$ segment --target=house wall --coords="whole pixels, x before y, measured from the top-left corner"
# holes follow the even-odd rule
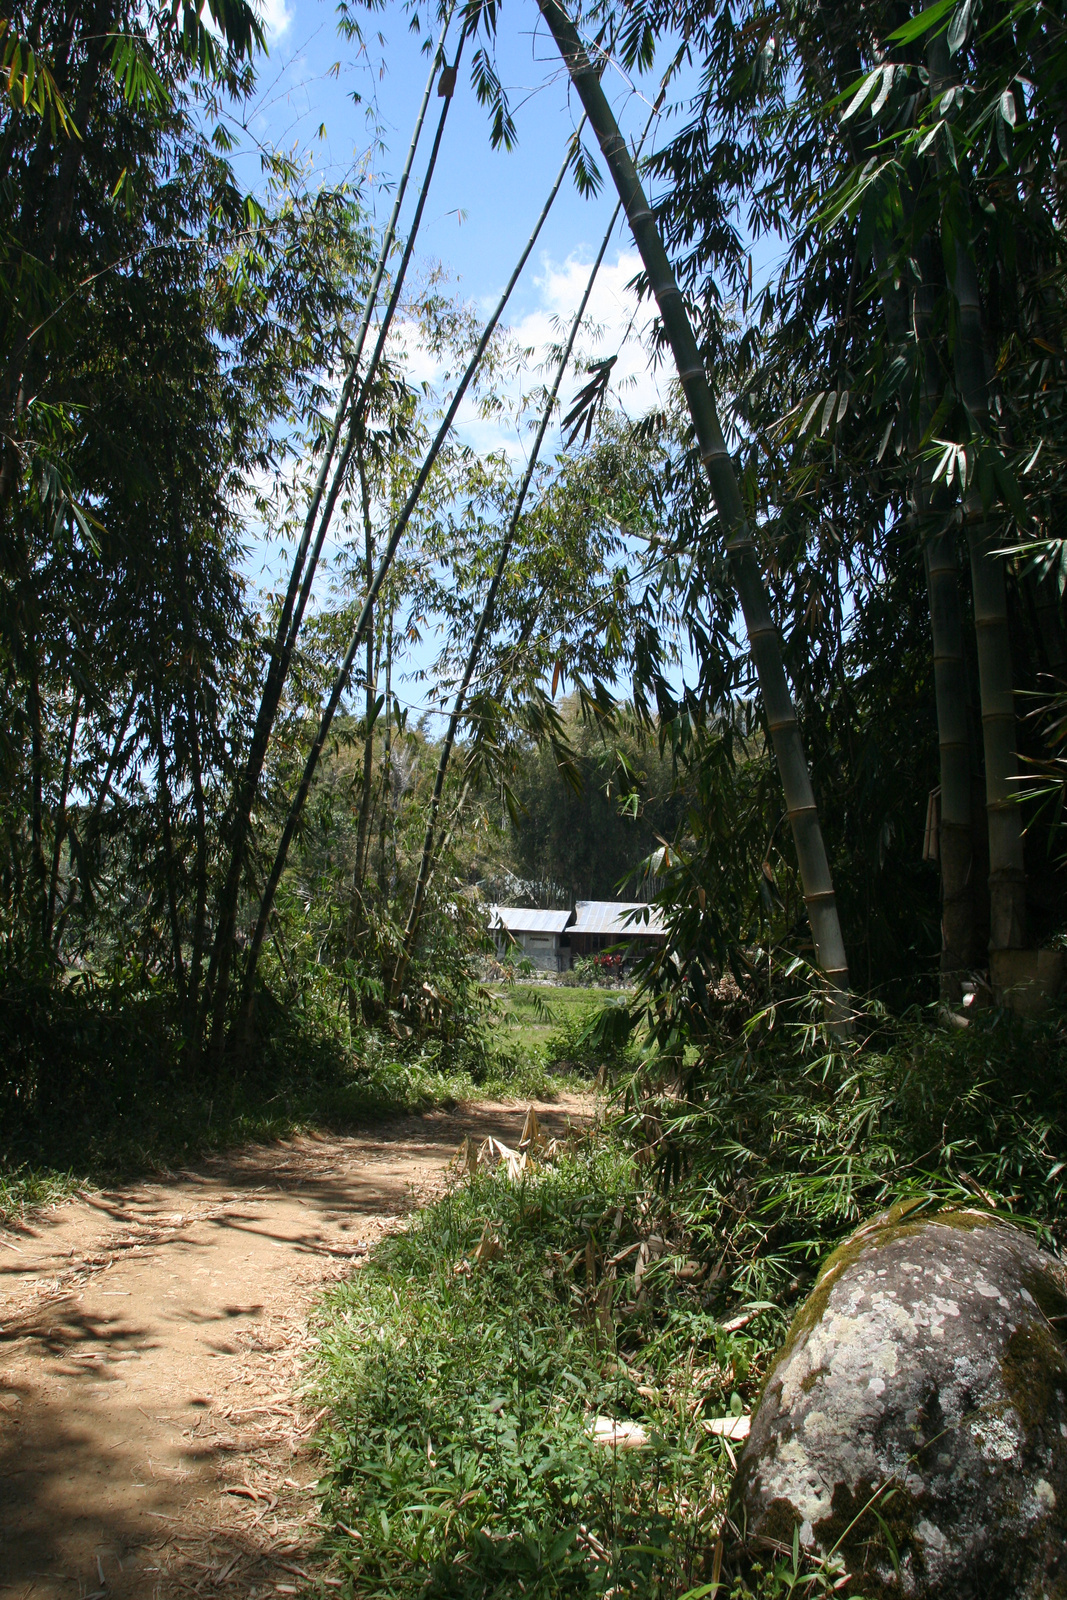
[[[571,931],[569,935],[574,957],[587,957],[609,950],[623,953],[626,960],[633,960],[646,953],[649,948],[663,943],[663,936],[659,934],[628,933],[624,934],[580,933]]]
[[[561,947],[560,936],[555,934],[535,933],[517,933],[511,938],[502,930],[494,930],[494,939],[497,952],[501,959],[508,960],[516,963],[525,957],[536,970],[554,973],[569,970],[571,964],[569,947]]]

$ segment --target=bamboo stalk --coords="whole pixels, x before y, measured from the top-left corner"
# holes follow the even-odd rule
[[[216,935],[194,1033],[192,1057],[195,1068],[208,1006],[213,1008],[213,1038],[220,1043],[227,999],[237,905],[251,814],[297,636],[311,590],[318,561],[342,477],[335,473],[327,506],[320,523],[311,561],[307,560],[313,531],[350,402],[367,334],[396,233],[396,229],[452,13],[450,5],[435,50],[394,203],[382,243],[327,444],[312,493],[276,629],[268,671],[233,812],[228,869],[219,904]],[[423,181],[415,218],[405,247],[400,280],[410,258],[451,102],[448,94],[441,112],[430,162]],[[360,390],[358,411],[365,397],[383,345],[380,337],[372,365]],[[389,306],[395,307],[396,286]]]
[[[993,552],[994,537],[974,472],[964,492],[964,518],[970,561],[979,672],[990,862],[990,953],[1026,946],[1026,881],[1022,821],[1015,780],[1018,772],[1012,661],[1003,558]],[[954,270],[949,286],[956,299],[957,317],[953,353],[957,391],[973,423],[976,444],[990,436],[989,367],[979,285],[974,260],[965,240],[956,238]],[[932,43],[927,54],[931,95],[942,93],[949,76],[947,44],[943,35]]]
[[[250,1036],[252,988],[256,968],[271,909],[295,832],[336,711],[346,688],[353,662],[367,631],[379,591],[390,570],[401,539],[411,519],[462,402],[559,191],[572,159],[568,151],[531,233],[458,384],[415,481],[393,527],[326,704],[280,838],[271,872],[265,885],[247,959],[243,988],[242,1009],[246,1039]]]
[[[53,936],[59,881],[62,847],[67,831],[67,806],[73,757],[82,703],[81,692],[74,696],[69,732],[65,752],[53,839],[52,859],[45,916],[43,942],[46,949],[53,945]]]
[[[933,525],[924,545],[931,624],[940,767],[940,823],[938,843],[942,893],[941,999],[956,1005],[962,996],[962,974],[975,961],[975,928],[972,796],[972,749],[956,539],[945,496],[929,485],[927,464],[920,457],[915,474],[915,503],[920,522]],[[935,299],[933,241],[927,236],[919,251],[921,279],[913,294],[913,327],[920,365],[919,440],[927,435],[938,400],[932,343]]]
[[[739,486],[686,308],[645,194],[600,82],[574,27],[557,0],[538,0],[539,8],[557,44],[620,195],[659,310],[691,416],[712,495],[724,527],[733,580],[741,604],[772,743],[784,789],[817,959],[827,984],[828,1014],[836,1032],[849,1033],[851,1012],[847,961],[830,870],[797,719],[786,677],[779,638],[761,576]]]
[[[544,406],[522,480],[519,486],[502,545],[470,646],[439,755],[415,889],[401,947],[390,985],[390,995],[394,1002],[400,992],[415,943],[432,865],[435,835],[445,779],[470,683],[485,639],[491,627],[496,600],[547,429],[555,409],[562,380],[601,265],[621,208],[621,202],[614,210],[576,312]]]

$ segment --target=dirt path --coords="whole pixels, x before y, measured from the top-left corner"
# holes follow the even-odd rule
[[[28,1600],[137,1600],[186,1594],[259,1596],[292,1593],[305,1586],[318,1534],[313,1486],[318,1468],[310,1440],[317,1420],[298,1394],[310,1307],[322,1286],[351,1272],[378,1237],[434,1189],[463,1134],[517,1141],[524,1110],[486,1103],[397,1121],[358,1137],[307,1137],[216,1157],[170,1178],[80,1197],[0,1236],[0,1592]],[[554,1133],[587,1114],[588,1104],[565,1097],[537,1112]],[[336,1580],[317,1579],[322,1594]]]

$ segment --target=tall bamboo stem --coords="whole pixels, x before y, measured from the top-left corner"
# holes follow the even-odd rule
[[[230,831],[228,868],[219,903],[215,938],[194,1035],[192,1057],[195,1068],[207,1005],[212,1007],[212,1034],[216,1045],[220,1045],[227,1001],[237,907],[251,814],[298,633],[343,475],[336,472],[309,563],[312,535],[351,400],[362,353],[395,236],[400,213],[452,13],[449,6],[435,51],[394,202],[382,243],[330,433],[311,496],[274,637],[269,666],[244,767],[235,797]],[[448,92],[440,116],[431,157],[402,262],[401,278],[410,258],[451,102]],[[380,336],[371,367],[361,385],[356,410],[361,410],[383,346]],[[389,311],[395,308],[397,290],[395,285]]]
[[[249,1038],[254,975],[270,912],[293,839],[334,717],[346,688],[355,656],[368,629],[379,590],[391,568],[398,546],[418,503],[458,411],[558,193],[571,162],[569,149],[536,223],[446,409],[445,415],[395,524],[368,592],[321,718],[276,851],[274,862],[264,889],[246,963],[242,1003],[245,1036]]]
[[[964,491],[964,516],[970,561],[979,671],[990,861],[990,952],[1026,947],[1026,881],[1021,810],[1015,781],[1018,771],[1012,661],[1003,557],[993,553],[995,539],[974,471]],[[954,269],[948,280],[957,305],[953,359],[957,391],[972,421],[975,447],[990,437],[990,391],[988,355],[977,272],[967,240],[958,236],[954,242]],[[931,43],[927,53],[931,97],[942,94],[950,79],[947,42],[943,34]]]
[[[837,1031],[849,1032],[851,1010],[847,961],[830,869],[797,719],[786,677],[779,638],[755,553],[755,542],[746,517],[742,496],[685,305],[637,173],[599,80],[574,27],[557,0],[538,0],[539,8],[557,44],[621,198],[659,310],[691,416],[711,490],[726,536],[726,546],[763,698],[766,718],[784,790],[817,960],[828,986],[828,1012]]]
[[[439,755],[415,889],[402,943],[390,986],[391,998],[395,1000],[400,993],[416,939],[432,865],[437,823],[446,775],[470,683],[485,639],[491,628],[495,604],[544,439],[557,402],[560,386],[620,209],[618,204],[613,213],[575,315],[546,400],[524,474],[519,486],[499,555],[475,629]]]
[[[962,994],[962,975],[975,959],[975,923],[972,796],[972,752],[956,540],[945,496],[929,484],[927,464],[920,459],[915,477],[915,502],[920,524],[933,524],[924,546],[930,612],[940,761],[940,806],[939,855],[942,890],[941,998],[948,1004],[958,1003]],[[934,308],[936,300],[932,239],[925,238],[919,252],[921,279],[913,294],[912,314],[920,376],[919,439],[926,437],[938,400],[933,347]]]

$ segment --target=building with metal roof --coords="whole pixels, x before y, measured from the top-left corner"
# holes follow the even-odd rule
[[[571,962],[569,946],[565,939],[565,930],[574,915],[570,910],[541,910],[533,908],[492,905],[490,909],[489,926],[499,958],[512,961],[526,959],[538,970],[557,973],[569,970]]]
[[[560,973],[570,969],[574,956],[591,956],[621,945],[634,955],[650,942],[657,943],[666,935],[660,910],[640,903],[578,901],[574,910],[539,910],[534,908],[491,905],[488,925],[499,957],[510,960],[526,959],[538,970]]]
[[[490,909],[490,929],[503,928],[514,934],[525,933],[563,933],[575,914],[570,909],[542,910],[532,908],[492,905]]]
[[[666,935],[660,908],[641,903],[577,901],[573,920],[567,930],[573,957],[591,956],[618,945],[626,945],[634,955],[647,943],[659,943]]]

